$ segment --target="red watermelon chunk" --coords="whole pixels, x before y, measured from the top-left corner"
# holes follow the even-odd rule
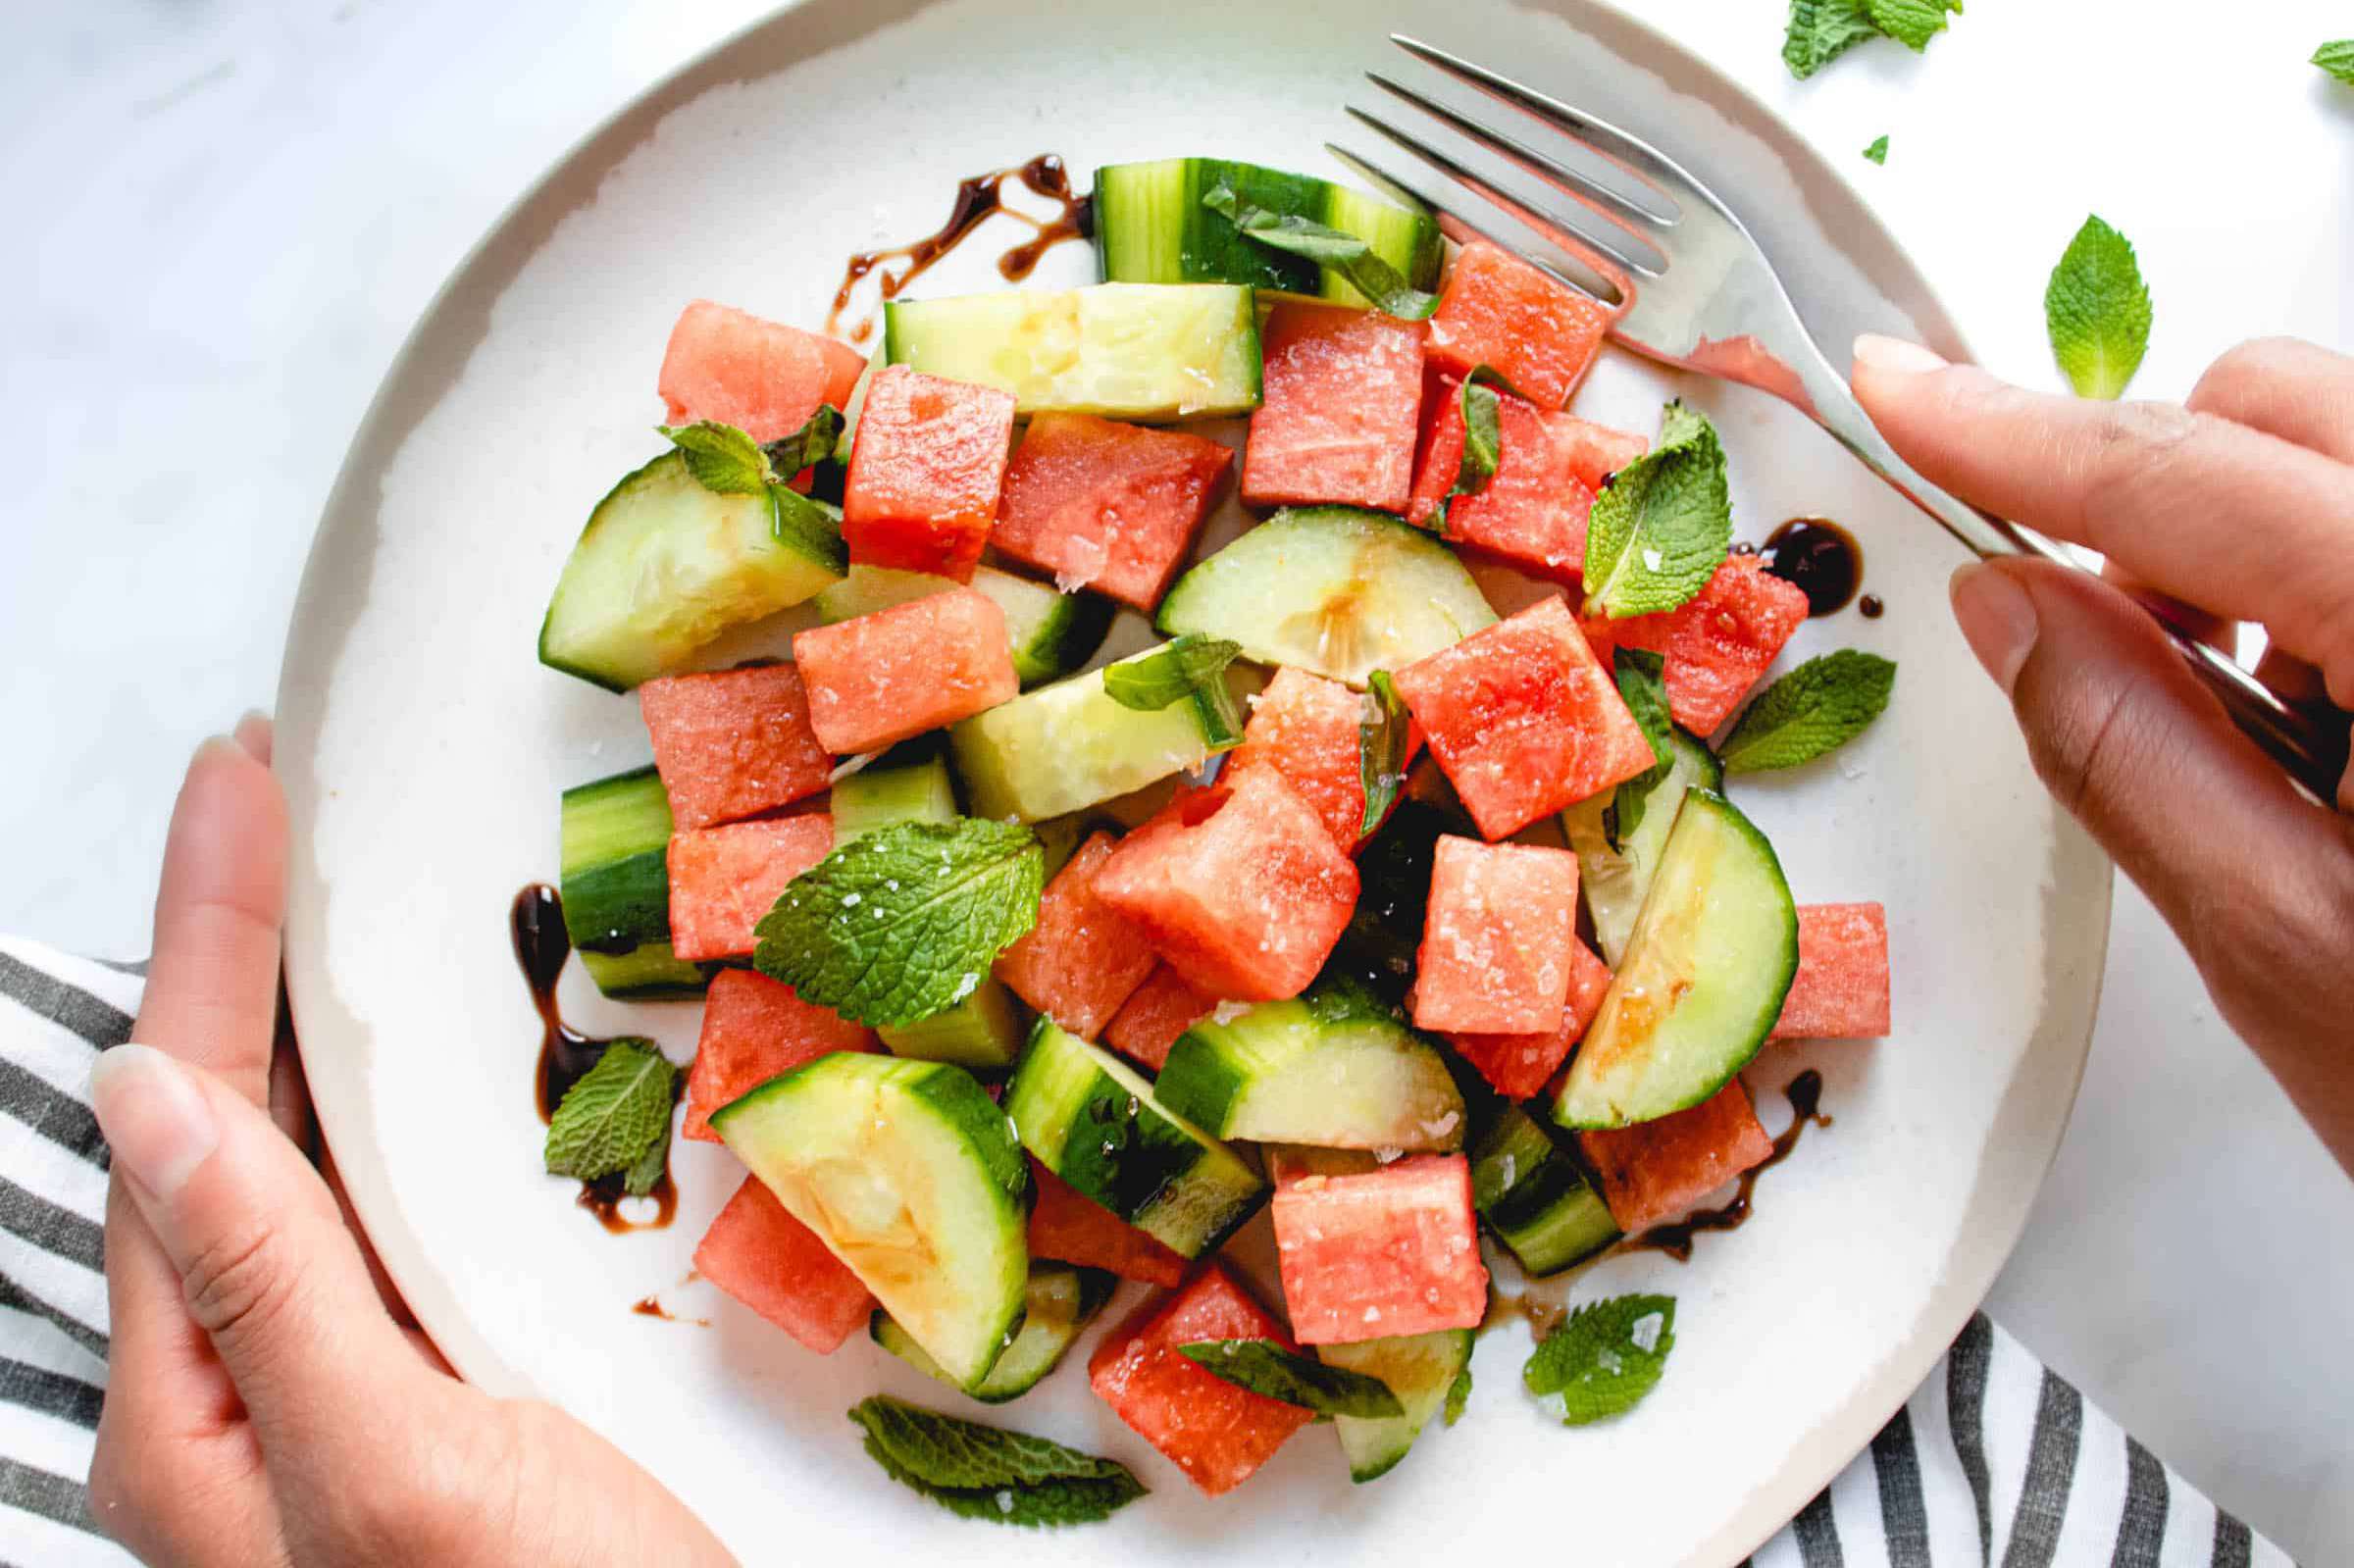
[[[808,691],[811,725],[821,743],[837,754],[870,751],[955,722],[1014,697],[1019,691],[1004,615],[995,601],[966,587],[934,594],[832,625],[797,632],[793,650]]]
[[[1771,1038],[1871,1038],[1886,1036],[1891,1029],[1891,989],[1885,909],[1877,902],[1802,906],[1798,910],[1798,967]]]
[[[879,1047],[876,1035],[827,1009],[801,1000],[789,986],[751,970],[728,968],[714,976],[709,985],[696,1053],[687,1075],[682,1136],[708,1141],[722,1141],[707,1126],[710,1114],[774,1077],[834,1051],[873,1051]]]
[[[1458,476],[1465,437],[1458,378],[1442,379],[1407,515],[1409,522],[1439,531],[1453,542],[1484,550],[1558,580],[1581,574],[1593,489],[1579,475],[1573,461],[1583,451],[1567,427],[1594,429],[1566,414],[1545,411],[1511,395],[1499,393],[1499,449],[1497,469],[1481,491],[1445,500]]]
[[[1701,737],[1713,734],[1734,711],[1809,615],[1809,603],[1803,590],[1766,571],[1762,557],[1738,554],[1728,558],[1695,598],[1671,612],[1589,624],[1589,634],[1612,646],[1648,649],[1663,656],[1663,680],[1674,722]]]
[[[1434,364],[1459,377],[1484,364],[1501,373],[1517,390],[1547,409],[1561,409],[1592,364],[1612,319],[1610,308],[1552,278],[1529,263],[1486,241],[1472,241],[1457,255],[1429,327],[1429,355]]]
[[[817,1235],[793,1216],[757,1178],[747,1176],[701,1239],[692,1258],[696,1272],[818,1354],[831,1353],[852,1335],[864,1329],[876,1302],[864,1285],[829,1250]]]
[[[1468,1163],[1462,1154],[1410,1156],[1362,1173],[1320,1174],[1284,1167],[1271,1203],[1285,1300],[1296,1334],[1305,1343],[1337,1343],[1479,1326],[1487,1306],[1488,1275],[1478,1249]]]
[[[1485,836],[1495,840],[1654,766],[1652,747],[1561,599],[1553,596],[1418,662],[1395,676],[1398,690],[1426,733],[1433,754]]]
[[[672,330],[657,382],[672,426],[709,420],[735,426],[762,444],[779,439],[798,430],[823,403],[843,410],[865,366],[865,357],[844,343],[702,299],[688,305]]]
[[[1143,929],[1162,957],[1198,989],[1238,1000],[1288,999],[1305,987],[1336,944],[1353,911],[1359,888],[1356,866],[1334,844],[1315,814],[1274,771],[1258,768],[1225,791],[1190,797],[1125,838],[1096,876],[1097,897]]]
[[[1519,844],[1490,844],[1445,835],[1436,841],[1424,931],[1417,957],[1413,1021],[1417,1028],[1526,1035],[1554,1033],[1560,1030],[1571,978],[1570,951],[1576,946],[1577,857],[1564,849]]]
[[[1598,492],[1620,471],[1649,451],[1650,443],[1647,437],[1564,415],[1551,417],[1547,423],[1557,441],[1566,450],[1569,470],[1590,491]]]
[[[1028,1247],[1032,1255],[1109,1271],[1121,1277],[1167,1287],[1180,1285],[1189,1261],[1145,1232],[1122,1221],[1108,1209],[1075,1189],[1034,1158],[1031,1162],[1035,1200],[1028,1224]]]
[[[1353,504],[1394,512],[1403,511],[1409,497],[1421,395],[1425,326],[1376,312],[1286,301],[1273,307],[1262,332],[1262,405],[1252,415],[1241,479],[1242,498],[1253,507],[1320,502]]]
[[[1362,695],[1344,684],[1289,666],[1279,668],[1271,683],[1254,698],[1242,745],[1227,757],[1219,778],[1229,785],[1260,768],[1275,770],[1321,819],[1338,848],[1352,853],[1359,846],[1365,801],[1360,732],[1367,706]],[[1407,757],[1409,763],[1422,744],[1418,727],[1409,726]]]
[[[1221,1495],[1249,1478],[1293,1435],[1312,1420],[1311,1412],[1241,1389],[1205,1371],[1179,1352],[1178,1345],[1208,1340],[1265,1339],[1296,1351],[1296,1343],[1220,1263],[1212,1262],[1177,1293],[1140,1308],[1100,1345],[1090,1360],[1090,1385],[1121,1420],[1176,1464],[1205,1495]]]
[[[1690,1211],[1702,1200],[1772,1154],[1772,1147],[1738,1078],[1709,1100],[1667,1117],[1615,1130],[1578,1133],[1579,1148],[1598,1177],[1607,1207],[1618,1227],[1630,1236]]]
[[[1087,586],[1149,613],[1155,607],[1190,549],[1209,507],[1212,489],[1233,456],[1223,444],[1189,432],[1147,429],[1084,414],[1047,412],[1033,417],[1004,476],[1002,501],[990,542],[1002,555],[1051,573],[1065,591]]]
[[[755,947],[754,929],[791,881],[825,858],[832,846],[832,818],[819,813],[674,833],[667,851],[673,948],[679,958],[694,963],[749,956]]]
[[[1613,976],[1602,959],[1573,936],[1566,951],[1571,980],[1561,1026],[1550,1033],[1446,1033],[1444,1038],[1501,1093],[1515,1100],[1536,1097],[1561,1066],[1598,1012]]]
[[[807,698],[798,670],[789,663],[653,679],[637,689],[676,828],[695,829],[756,815],[812,795],[828,786],[833,760],[810,727]]]
[[[1146,934],[1097,896],[1096,880],[1118,840],[1110,832],[1098,832],[1085,841],[1043,891],[1035,927],[1000,954],[994,973],[1029,1004],[1074,1034],[1094,1041],[1157,962]]]
[[[1196,990],[1174,968],[1161,961],[1122,1005],[1105,1030],[1102,1041],[1156,1073],[1162,1067],[1173,1044],[1186,1030],[1215,1009],[1217,999]]]
[[[1014,394],[893,366],[880,370],[870,381],[857,425],[843,496],[843,531],[851,561],[969,581],[989,536],[1006,470],[1016,404]]]

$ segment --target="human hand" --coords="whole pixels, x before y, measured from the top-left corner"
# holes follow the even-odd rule
[[[1974,654],[2012,699],[2038,775],[2150,897],[2189,951],[2225,1018],[2254,1047],[2344,1167],[2354,1169],[2354,773],[2340,783],[2334,811],[2304,796],[2229,721],[2146,614],[2117,586],[2049,563],[2016,559],[1964,566],[1952,582],[1954,612]],[[2162,594],[2217,627],[2243,621],[2265,625],[2271,647],[2257,675],[2289,700],[2354,708],[2354,360],[2292,339],[2258,340],[2229,351],[2205,373],[2185,404],[2090,402],[2027,392],[1895,339],[1858,340],[1853,387],[1884,435],[1925,478],[1996,515],[2103,553],[2120,579]]]
[[[398,1325],[333,1192],[286,1132],[308,1118],[290,1052],[272,1070],[286,848],[285,805],[269,766],[270,725],[254,717],[196,752],[176,807],[157,904],[153,960],[133,1043],[104,1052],[92,1079],[93,1109],[114,1152],[105,1244],[112,1320],[111,1368],[89,1486],[95,1521],[148,1562],[165,1565],[732,1563],[729,1553],[674,1495],[602,1440],[544,1403],[495,1400],[452,1378],[421,1336]]]

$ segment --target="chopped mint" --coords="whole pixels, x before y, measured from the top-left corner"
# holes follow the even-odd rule
[[[1581,1426],[1622,1414],[1636,1406],[1658,1384],[1674,1341],[1675,1298],[1662,1294],[1629,1294],[1594,1301],[1580,1307],[1539,1344],[1524,1367],[1523,1386],[1570,1426]]]
[[[2049,278],[2045,300],[2048,331],[2058,363],[2079,397],[2109,400],[2120,397],[2145,356],[2153,317],[2151,300],[2130,242],[2097,216],[2091,216],[2075,235]]]
[[[1029,828],[992,821],[962,818],[952,823],[905,822],[879,829],[834,850],[825,860],[791,883],[756,928],[755,967],[792,986],[803,999],[869,1026],[901,1027],[940,1014],[966,997],[1002,949],[1034,927],[1043,884],[1043,850]]]
[[[1286,1350],[1280,1344],[1268,1340],[1217,1340],[1181,1344],[1179,1352],[1216,1377],[1252,1392],[1322,1415],[1383,1420],[1404,1416],[1404,1409],[1393,1391],[1379,1379]]]
[[[676,1100],[680,1075],[650,1040],[626,1037],[612,1041],[589,1070],[567,1090],[550,1121],[542,1155],[547,1174],[589,1182],[626,1171],[625,1188],[636,1196],[650,1191],[665,1166],[672,1108]]]
[[[717,422],[704,421],[689,426],[656,428],[683,453],[691,475],[706,489],[720,494],[760,494],[778,480],[761,447],[739,428]]]
[[[1250,240],[1313,261],[1340,274],[1382,313],[1413,321],[1427,318],[1435,312],[1438,296],[1415,289],[1361,237],[1296,215],[1275,213],[1239,197],[1230,184],[1222,181],[1203,196],[1203,205],[1231,221]]]
[[[1793,76],[1803,80],[1857,44],[1878,36],[1892,37],[1919,53],[1948,25],[1947,16],[1962,14],[1962,0],[1791,0],[1782,56]]]
[[[790,478],[819,463],[833,460],[844,426],[843,414],[830,404],[822,404],[798,430],[760,448],[775,475]]]
[[[1125,1467],[1115,1461],[1085,1454],[1042,1439],[943,1415],[885,1396],[871,1396],[850,1409],[849,1417],[863,1432],[866,1450],[890,1476],[963,1517],[1034,1528],[1099,1522],[1148,1491]]]
[[[1672,770],[1671,738],[1672,720],[1663,683],[1663,656],[1649,650],[1626,648],[1615,652],[1615,682],[1623,701],[1652,746],[1655,762],[1651,769],[1618,784],[1604,812],[1604,830],[1611,848],[1617,852],[1641,823],[1651,792]]]
[[[2354,38],[2326,42],[2317,49],[2310,62],[2342,82],[2354,86]]]
[[[1472,1368],[1466,1364],[1451,1385],[1446,1397],[1443,1417],[1444,1425],[1451,1428],[1464,1412],[1473,1388]]]
[[[1924,50],[1935,34],[1946,29],[1948,13],[1961,12],[1960,0],[1868,0],[1869,16],[1879,31],[1903,43],[1917,53]]]
[[[1664,410],[1659,444],[1621,470],[1592,504],[1584,564],[1585,613],[1618,619],[1672,610],[1695,596],[1726,559],[1732,532],[1725,457],[1716,432],[1707,418],[1671,401]]]
[[[1854,649],[1844,649],[1807,661],[1774,683],[1742,713],[1719,752],[1727,773],[1757,772],[1797,767],[1832,751],[1861,733],[1888,706],[1897,667],[1889,660]]]
[[[1241,653],[1240,643],[1196,632],[1183,633],[1150,653],[1108,666],[1103,671],[1104,693],[1121,706],[1139,711],[1155,712],[1212,689],[1225,693],[1224,672]]]
[[[1437,522],[1439,532],[1446,533],[1452,505],[1458,496],[1477,495],[1486,489],[1501,464],[1501,393],[1511,391],[1510,381],[1490,367],[1481,364],[1462,379],[1458,395],[1464,435],[1456,478],[1440,504]]]
[[[1885,165],[1889,148],[1889,135],[1881,134],[1865,149],[1863,157],[1876,165]]]
[[[1359,726],[1360,775],[1365,803],[1359,829],[1359,837],[1372,835],[1384,822],[1402,787],[1407,768],[1411,719],[1387,671],[1375,670],[1369,675],[1365,716]]]

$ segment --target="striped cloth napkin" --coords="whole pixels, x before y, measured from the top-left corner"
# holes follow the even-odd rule
[[[1853,1463],[1750,1560],[1759,1568],[1946,1568],[1950,1565],[2271,1568],[2290,1559],[2200,1494],[1980,1314],[1916,1394]],[[83,1095],[94,1053],[129,1037],[143,984],[137,972],[69,957],[27,942],[0,938],[0,1560],[19,1568],[119,1567],[132,1559],[97,1534],[86,1513],[85,1481],[107,1377],[108,1311],[101,1262],[107,1152]]]

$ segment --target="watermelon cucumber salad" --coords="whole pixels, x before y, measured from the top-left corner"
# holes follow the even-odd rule
[[[1471,1340],[1492,1307],[1481,1227],[1527,1277],[1555,1275],[1697,1205],[1771,1151],[1739,1075],[1776,1037],[1877,1037],[1890,1027],[1886,925],[1878,904],[1795,905],[1780,859],[1728,786],[1736,774],[1805,764],[1858,733],[1889,700],[1894,666],[1853,650],[1806,662],[1751,697],[1809,610],[1804,595],[1732,541],[1724,450],[1704,417],[1671,403],[1652,438],[1565,412],[1610,325],[1605,308],[1491,244],[1450,245],[1426,214],[1317,179],[1226,161],[1181,159],[1099,170],[1093,198],[1100,283],[889,303],[877,354],[705,301],[680,316],[659,373],[669,445],[596,503],[553,589],[537,649],[550,668],[637,697],[654,765],[568,789],[561,801],[562,904],[577,951],[608,996],[703,999],[699,1048],[683,1075],[640,1041],[615,1046],[555,1112],[548,1169],[646,1189],[663,1172],[675,1097],[687,1138],[724,1142],[748,1173],[696,1252],[699,1272],[817,1354],[857,1335],[977,1401],[1014,1400],[1055,1369],[1126,1280],[1152,1291],[1088,1357],[1094,1392],[1207,1494],[1237,1487],[1302,1427],[1329,1418],[1356,1480],[1380,1477],[1468,1392]],[[1143,1490],[1124,1466],[879,1396],[852,1414],[891,1474],[972,1517],[1037,1524],[1099,1518]],[[1671,1298],[1591,1301],[1544,1340],[1523,1381],[1569,1423],[1619,1413],[1651,1388],[1672,1341]],[[1282,1310],[1270,1310],[1220,1250],[1263,1211],[1271,1220]],[[729,665],[714,645],[788,611],[792,660]],[[1220,549],[1197,547],[1230,473],[1252,524]],[[1141,651],[1098,657],[1117,622]]]

